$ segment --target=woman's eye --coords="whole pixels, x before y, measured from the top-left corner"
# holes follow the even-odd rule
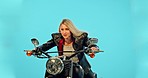
[[[69,30],[67,27],[65,30]]]
[[[63,31],[65,29],[60,29]]]

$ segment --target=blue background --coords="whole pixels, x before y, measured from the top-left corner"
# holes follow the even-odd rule
[[[51,38],[51,33],[58,31],[58,27],[63,18],[67,18],[73,21],[74,24],[81,30],[85,31],[89,33],[89,37],[95,37],[99,39],[99,43],[100,49],[106,51],[103,53],[96,54],[96,57],[92,59],[89,57],[87,57],[90,62],[92,66],[93,71],[94,71],[98,74],[98,78],[148,78],[147,72],[148,72],[148,23],[148,0],[0,0],[0,78],[44,78],[46,59],[38,59],[34,57],[27,57],[23,51],[25,49],[32,49],[34,48],[30,40],[31,38],[35,38],[39,39],[41,45]],[[56,49],[55,47],[49,51],[55,51]]]

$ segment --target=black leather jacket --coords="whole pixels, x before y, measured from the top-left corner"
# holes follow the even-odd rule
[[[85,47],[90,47],[95,46],[97,45],[92,44],[89,42],[89,38],[87,36],[89,35],[87,33],[83,33],[82,35],[78,37],[74,37],[73,47],[75,51],[77,51],[85,49]],[[45,51],[49,50],[50,49],[55,46],[57,46],[57,49],[59,45],[58,44],[61,39],[63,39],[62,35],[59,33],[53,33],[52,35],[52,39],[50,40],[46,43],[38,47],[40,50]],[[78,54],[79,62],[79,63],[82,67],[84,70],[86,75],[89,71],[90,71],[91,67],[84,54],[86,52]]]

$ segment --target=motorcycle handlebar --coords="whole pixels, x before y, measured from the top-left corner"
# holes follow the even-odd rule
[[[68,51],[59,51],[45,52],[41,51],[37,52],[34,50],[24,50],[25,53],[26,51],[26,55],[29,56],[34,55],[38,57],[39,58],[50,58],[51,56],[47,53],[53,53],[66,52],[70,52]],[[76,51],[71,51],[76,53],[74,54],[73,54],[67,58],[69,59],[73,57],[79,53],[84,52],[86,52],[88,54],[93,52],[94,53],[104,52],[105,51],[97,50],[92,50],[89,48],[85,48],[87,49]],[[41,55],[44,54],[46,56]]]

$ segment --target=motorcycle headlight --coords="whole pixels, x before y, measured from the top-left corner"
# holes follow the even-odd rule
[[[54,75],[58,74],[62,72],[64,68],[64,65],[61,59],[57,57],[53,57],[49,58],[46,64],[46,69],[48,73]]]

